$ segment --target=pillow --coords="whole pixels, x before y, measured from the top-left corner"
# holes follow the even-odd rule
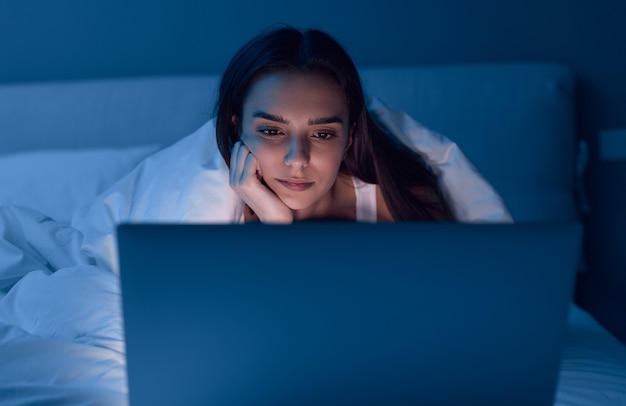
[[[228,169],[216,145],[214,120],[210,120],[193,134],[147,158],[130,173],[96,199],[84,218],[72,224],[84,233],[82,250],[95,258],[98,265],[115,273],[119,272],[115,234],[116,225],[123,222],[232,223],[240,221],[243,203],[229,185]],[[424,129],[406,115],[386,108],[382,103],[377,102],[370,106],[374,118],[385,124],[394,137],[407,140],[407,144],[423,155],[439,178],[459,220],[468,221],[511,222],[511,217],[499,196],[472,166],[455,144],[443,137]],[[420,132],[414,131],[419,126]]]
[[[99,194],[133,168],[138,162],[158,149],[158,145],[146,145],[133,147],[66,150],[50,150],[32,151],[0,156],[0,205],[12,205],[23,206],[37,210],[60,222],[69,223],[77,210],[90,204]]]

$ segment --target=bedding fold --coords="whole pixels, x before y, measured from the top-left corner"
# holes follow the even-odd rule
[[[95,263],[94,259],[83,254],[81,248],[83,235],[76,229],[58,222],[37,210],[16,206],[0,206],[0,291],[3,296],[22,277],[32,271],[39,271],[51,273],[60,268],[78,265],[86,265]]]

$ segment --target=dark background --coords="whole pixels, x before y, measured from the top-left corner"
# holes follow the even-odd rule
[[[103,77],[201,73],[220,73],[235,50],[259,30],[273,23],[288,23],[299,27],[310,26],[327,30],[343,44],[359,66],[507,61],[550,61],[570,65],[577,77],[577,124],[579,136],[589,141],[591,161],[586,182],[592,209],[586,220],[588,227],[586,246],[589,270],[580,276],[577,300],[618,337],[626,341],[626,161],[604,162],[598,158],[598,143],[602,129],[626,128],[626,0],[527,0],[523,1],[489,0],[438,0],[424,1],[390,0],[368,1],[315,0],[295,1],[277,0],[257,2],[246,0],[210,1],[140,0],[75,1],[69,0],[0,0],[0,83]]]

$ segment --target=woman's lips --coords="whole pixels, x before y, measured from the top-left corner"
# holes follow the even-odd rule
[[[277,179],[278,182],[288,189],[294,191],[303,191],[311,187],[315,183],[310,181],[295,179]]]

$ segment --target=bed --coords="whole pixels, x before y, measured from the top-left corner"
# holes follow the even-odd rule
[[[8,405],[39,404],[122,405],[128,403],[119,281],[114,265],[91,255],[90,241],[103,241],[102,235],[111,236],[111,224],[90,223],[89,219],[104,210],[114,221],[125,218],[172,221],[198,221],[175,210],[160,211],[148,206],[155,201],[142,200],[128,184],[141,181],[143,190],[164,186],[153,181],[167,169],[172,183],[181,181],[171,175],[178,167],[164,168],[157,164],[183,150],[194,139],[207,141],[202,130],[207,128],[216,97],[217,75],[197,76],[146,77],[0,85],[0,351],[0,403]],[[581,190],[577,190],[580,169],[574,125],[574,77],[568,67],[549,63],[501,63],[437,66],[369,67],[361,69],[366,92],[431,130],[454,141],[481,179],[497,193],[488,199],[502,198],[508,214],[517,222],[579,222]],[[626,348],[585,311],[572,302],[570,306],[555,405],[626,405]],[[477,184],[461,180],[457,187],[471,194]],[[184,193],[170,199],[175,203],[185,197]],[[110,262],[116,253],[105,250]],[[132,210],[123,205],[132,202]]]

